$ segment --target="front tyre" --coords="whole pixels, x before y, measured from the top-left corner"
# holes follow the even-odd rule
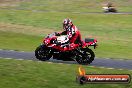
[[[43,45],[40,45],[40,46],[36,48],[35,53],[36,58],[42,61],[44,61],[49,60],[52,56],[51,52],[50,54],[50,49]]]
[[[76,60],[79,64],[87,65],[88,64],[92,63],[93,59],[94,61],[95,55],[94,53],[91,49],[87,48],[83,48],[81,49],[80,50],[80,54],[78,53]]]

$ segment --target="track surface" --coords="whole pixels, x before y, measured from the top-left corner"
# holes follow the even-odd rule
[[[90,66],[94,66],[99,67],[97,66],[102,67],[115,68],[120,69],[128,69],[128,70],[132,69],[132,60],[121,60],[109,59],[105,58],[107,59],[95,58],[95,61],[94,59],[93,63],[90,64]],[[3,58],[12,58],[17,59],[32,60],[36,60],[37,62],[37,60],[34,55],[34,52],[24,52],[20,51],[6,50],[0,50],[0,57]],[[67,61],[55,60],[51,59],[50,62],[61,63],[74,64],[78,64],[76,62],[72,61]]]

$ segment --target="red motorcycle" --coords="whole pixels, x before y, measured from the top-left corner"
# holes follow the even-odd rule
[[[70,45],[69,40],[69,39],[67,35],[56,36],[56,33],[53,33],[48,35],[43,39],[43,43],[40,46],[36,48],[35,53],[36,58],[42,61],[44,61],[49,60],[53,55],[53,59],[68,61],[76,61],[80,64],[89,64],[94,60],[95,56],[94,52],[90,49],[89,50],[89,46],[94,46],[94,50],[96,48],[97,44],[96,45],[97,41],[98,40],[94,39],[87,38],[82,42],[81,46],[80,44],[75,44],[71,43]]]

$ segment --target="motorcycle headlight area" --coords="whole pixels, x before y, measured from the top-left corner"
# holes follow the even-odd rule
[[[44,42],[47,46],[50,42],[50,40],[45,40]]]

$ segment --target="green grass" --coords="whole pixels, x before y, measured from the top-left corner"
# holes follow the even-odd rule
[[[4,32],[0,31],[0,42],[1,40],[0,47],[2,49],[11,49],[15,50],[28,51],[34,51],[39,44],[41,44],[41,42],[42,38],[37,36],[33,36],[29,35],[31,36],[27,35],[18,33],[12,33]]]
[[[30,61],[26,61],[10,60],[0,59],[0,87],[3,88],[68,88],[66,87],[73,88],[107,88],[131,88],[132,84],[132,82],[129,84],[91,84],[81,85],[77,84],[75,80],[77,73],[78,67],[80,66],[76,65],[61,64],[42,62]],[[109,69],[95,67],[83,66],[88,74],[128,74],[132,75],[132,72],[128,70],[119,70],[115,69],[107,70]]]
[[[14,6],[10,5],[10,4],[6,6],[1,7],[1,8],[12,9],[27,10],[42,11],[50,11],[65,12],[85,12],[83,13],[88,12],[103,12],[102,9],[103,5],[104,6],[103,4],[105,4],[110,1],[102,0],[91,0],[93,1],[89,0],[62,0],[64,1],[60,0],[32,0],[30,1],[26,0],[22,2],[17,2],[17,3],[13,0],[12,0],[12,4],[14,4]],[[131,7],[132,9],[132,3],[131,5],[132,1],[130,0],[110,0],[119,11],[120,12],[130,12],[132,11]]]

